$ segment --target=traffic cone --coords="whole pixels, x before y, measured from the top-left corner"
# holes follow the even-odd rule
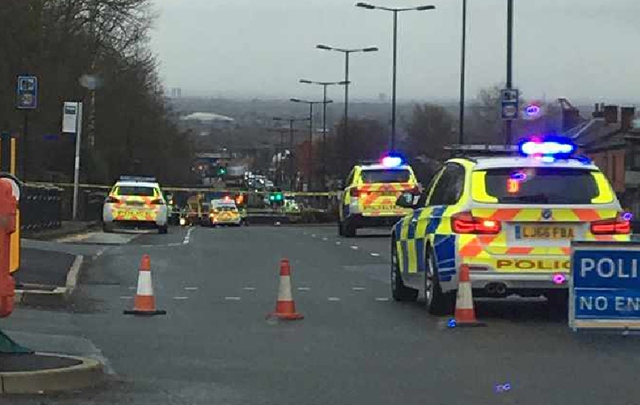
[[[150,257],[146,253],[142,258],[139,271],[137,290],[134,302],[134,310],[125,310],[123,314],[141,315],[145,315],[149,316],[154,315],[162,315],[167,313],[163,310],[156,310],[150,266]]]
[[[303,315],[296,312],[295,303],[293,299],[291,290],[290,267],[288,259],[282,259],[280,265],[280,282],[276,307],[275,311],[267,315],[267,318],[274,317],[284,320],[294,320],[303,319]]]
[[[477,321],[473,303],[472,288],[469,273],[469,266],[463,263],[460,267],[460,271],[458,283],[458,287],[455,310],[455,326],[465,327],[472,326],[487,326],[483,323]]]

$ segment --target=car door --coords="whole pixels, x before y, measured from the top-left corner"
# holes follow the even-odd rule
[[[464,188],[465,169],[457,163],[447,163],[436,178],[425,199],[424,207],[415,211],[409,222],[407,232],[406,255],[407,263],[405,267],[407,273],[402,275],[407,284],[415,288],[421,288],[426,268],[427,249],[431,245],[436,253],[436,262],[441,263],[448,272],[451,267],[455,267],[455,253],[451,248],[455,246],[455,236],[448,234],[438,234],[440,226],[444,222],[449,220],[447,208],[457,203],[461,196]],[[454,259],[453,264],[450,259]]]
[[[341,195],[340,214],[341,219],[344,220],[349,214],[349,205],[351,201],[351,197],[350,192],[351,188],[354,187],[353,182],[355,176],[356,168],[353,168],[345,182],[345,187],[343,190]]]

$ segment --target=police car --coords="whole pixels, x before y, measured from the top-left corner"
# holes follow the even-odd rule
[[[155,178],[149,177],[121,176],[111,190],[103,205],[103,228],[105,232],[112,232],[115,227],[138,228],[157,228],[160,234],[168,233],[168,211],[165,198],[159,185]]]
[[[209,225],[213,226],[226,225],[231,225],[240,226],[243,221],[241,214],[237,208],[236,201],[228,196],[223,197],[225,198],[212,200],[210,205],[209,220]]]
[[[448,160],[421,195],[405,193],[397,200],[400,205],[415,210],[393,226],[392,237],[391,289],[394,300],[416,300],[419,290],[424,290],[426,305],[431,313],[441,314],[449,312],[453,305],[458,282],[458,269],[463,264],[469,265],[474,296],[503,297],[512,294],[523,296],[546,295],[552,305],[566,304],[567,280],[570,268],[570,244],[572,240],[603,241],[629,241],[630,224],[628,215],[622,214],[620,205],[609,183],[602,172],[586,158],[573,157],[575,146],[561,139],[529,139],[519,145],[520,156],[462,157]]]
[[[400,156],[388,155],[376,164],[358,165],[354,166],[346,181],[346,187],[339,195],[340,205],[338,227],[339,236],[354,237],[358,228],[385,226],[389,227],[412,211],[396,205],[396,200],[404,191],[419,192],[419,184],[411,167],[405,164]]]

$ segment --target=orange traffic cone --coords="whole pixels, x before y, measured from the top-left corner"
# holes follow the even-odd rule
[[[268,315],[267,317],[274,317],[285,320],[294,320],[303,319],[303,315],[296,312],[295,303],[293,299],[291,290],[290,267],[288,259],[282,259],[280,266],[280,282],[276,306],[276,310]]]
[[[483,323],[477,321],[473,302],[472,290],[469,273],[469,266],[463,263],[460,267],[457,296],[455,310],[455,326],[487,326]]]
[[[123,314],[141,315],[145,315],[149,316],[154,315],[161,315],[166,314],[166,310],[155,310],[155,303],[150,266],[150,258],[146,253],[142,258],[139,270],[139,275],[138,280],[137,291],[134,302],[134,310],[125,310]]]

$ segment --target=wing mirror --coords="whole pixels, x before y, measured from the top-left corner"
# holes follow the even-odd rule
[[[409,208],[413,209],[417,208],[420,197],[421,195],[410,192],[404,192],[397,198],[396,205],[403,208]]]

